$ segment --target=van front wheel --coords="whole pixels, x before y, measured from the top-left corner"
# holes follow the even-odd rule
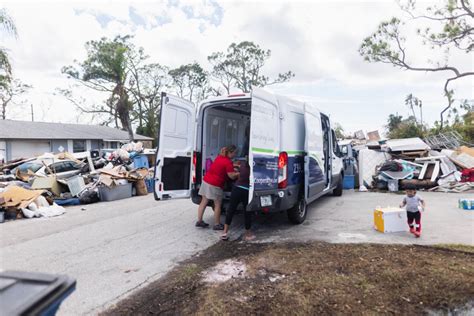
[[[306,217],[307,213],[307,205],[304,198],[301,198],[295,206],[287,211],[288,218],[291,223],[295,224],[299,224],[303,223]]]

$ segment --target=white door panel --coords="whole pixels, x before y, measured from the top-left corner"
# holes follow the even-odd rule
[[[195,107],[193,103],[175,96],[162,94],[160,121],[160,131],[158,137],[158,147],[157,158],[155,166],[155,189],[156,197],[160,199],[165,198],[183,198],[190,197],[191,185],[191,175],[192,159],[195,136]]]

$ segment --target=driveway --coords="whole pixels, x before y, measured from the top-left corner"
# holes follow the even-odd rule
[[[219,234],[209,229],[198,229],[194,227],[197,207],[188,200],[154,201],[153,195],[119,201],[67,208],[66,214],[57,218],[20,220],[0,224],[0,269],[8,269],[66,274],[77,279],[77,289],[61,306],[59,315],[96,314],[136,290],[161,277],[177,263],[219,241]],[[474,245],[474,212],[457,209],[457,201],[462,195],[435,193],[422,193],[428,204],[427,210],[423,215],[423,236],[419,240],[406,233],[381,234],[372,229],[372,212],[375,206],[398,205],[403,196],[394,194],[345,192],[343,197],[325,197],[311,204],[306,222],[298,226],[289,225],[285,214],[261,215],[256,218],[254,226],[258,237],[256,242],[321,240],[335,242],[415,243],[424,244],[447,243],[460,243]],[[242,231],[241,216],[237,216],[231,239],[238,238]],[[212,224],[212,215],[209,210],[205,219]]]
[[[388,243],[413,244],[436,244],[445,243],[474,245],[474,211],[463,210],[458,208],[458,199],[467,195],[449,193],[419,192],[418,194],[426,200],[426,210],[422,215],[422,237],[416,240],[413,235],[404,232],[383,234],[373,229],[373,210],[378,206],[398,206],[405,195],[390,193],[380,193],[345,191],[342,197],[326,196],[310,204],[306,221],[302,225],[294,226],[289,224],[285,214],[279,214],[263,217],[259,216],[255,228],[260,241],[294,241],[319,240],[338,243],[353,242]]]

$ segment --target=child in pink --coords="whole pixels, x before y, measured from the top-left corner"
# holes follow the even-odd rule
[[[410,228],[410,232],[415,235],[416,238],[419,238],[421,235],[421,211],[423,211],[425,207],[425,202],[420,196],[416,195],[416,190],[411,188],[406,190],[406,195],[403,200],[400,206],[402,208],[406,206],[408,224]],[[415,221],[415,224],[412,222]]]

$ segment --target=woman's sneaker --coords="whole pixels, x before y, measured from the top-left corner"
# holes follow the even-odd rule
[[[209,227],[209,224],[203,221],[197,221],[195,225],[197,227],[205,228]]]
[[[222,224],[217,224],[213,226],[213,230],[224,230],[224,225]]]

